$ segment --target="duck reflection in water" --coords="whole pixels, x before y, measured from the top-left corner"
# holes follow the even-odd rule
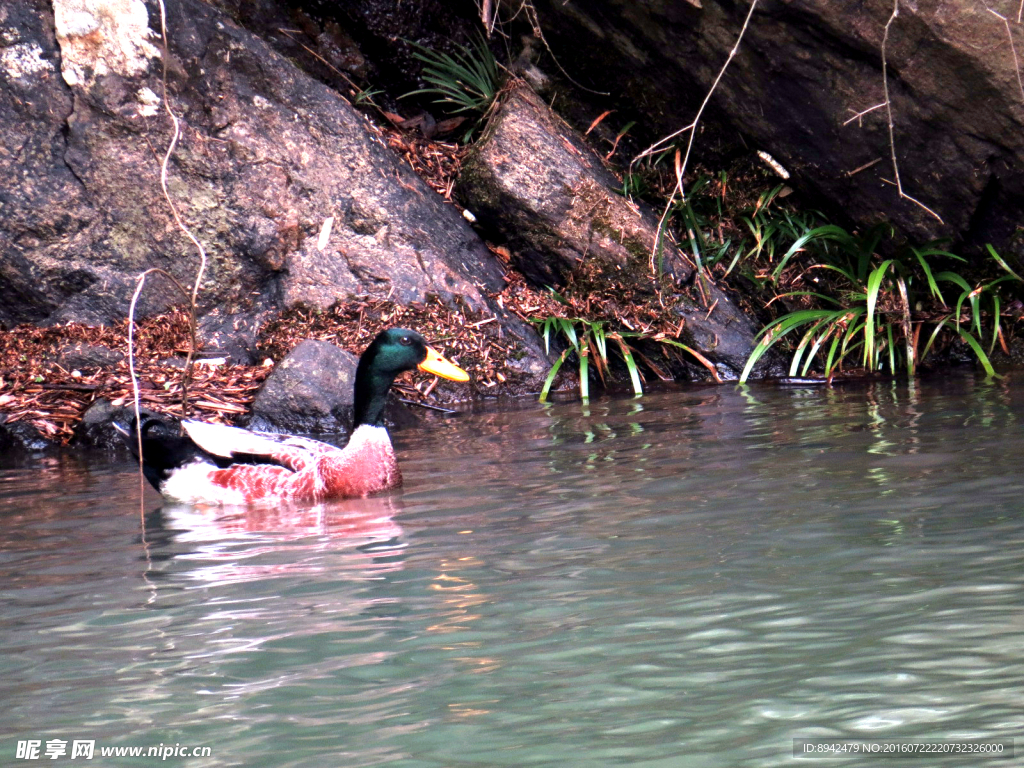
[[[303,505],[281,503],[271,506],[210,506],[178,504],[165,504],[146,516],[146,543],[148,555],[153,557],[151,573],[186,575],[190,579],[224,583],[333,572],[357,578],[367,578],[402,569],[403,529],[393,518],[401,511],[400,499],[383,496]]]

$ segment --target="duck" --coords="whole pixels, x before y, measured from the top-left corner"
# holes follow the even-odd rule
[[[469,382],[469,374],[434,350],[418,332],[394,327],[378,334],[359,358],[354,384],[354,420],[349,442],[342,448],[306,437],[254,431],[189,419],[179,420],[156,414],[143,414],[128,425],[114,424],[138,460],[141,433],[141,456],[145,478],[169,501],[198,505],[246,505],[279,502],[310,503],[370,496],[400,487],[403,479],[383,417],[388,394],[397,375],[414,368],[457,382]]]

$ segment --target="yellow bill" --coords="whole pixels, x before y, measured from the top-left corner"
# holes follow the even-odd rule
[[[427,356],[425,360],[419,364],[418,368],[423,371],[433,374],[446,379],[462,382],[467,382],[470,378],[468,373],[446,359],[435,350],[427,346]]]

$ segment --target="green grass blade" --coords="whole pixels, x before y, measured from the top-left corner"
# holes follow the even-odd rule
[[[818,338],[816,334],[823,327],[831,322],[833,318],[831,315],[820,320],[809,328],[804,335],[793,354],[789,374],[791,376],[795,376],[799,368],[802,357],[814,340]],[[813,352],[807,356],[807,364],[809,365],[813,357]],[[819,345],[814,345],[815,348]]]
[[[963,302],[968,298],[969,294],[970,293],[964,292],[959,296],[955,306],[955,323],[958,333],[960,329],[960,318],[962,311]]]
[[[429,86],[404,94],[402,98],[419,94],[436,96],[434,103],[455,107],[449,111],[454,114],[465,112],[485,112],[493,102],[500,86],[500,75],[493,55],[481,34],[472,47],[459,46],[454,56],[427,48],[414,42],[409,41],[414,48],[413,57],[422,63],[421,78]]]
[[[892,260],[886,260],[871,272],[867,280],[866,293],[866,309],[864,329],[864,358],[865,366],[873,371],[876,367],[875,344],[874,338],[876,321],[875,316],[875,309],[877,305],[877,300],[885,274],[892,264]]]
[[[792,330],[808,323],[816,322],[826,315],[831,314],[832,310],[803,310],[786,315],[774,321],[760,331],[755,338],[761,337],[760,342],[753,349],[741,374],[739,383],[745,383],[755,364],[767,351]]]
[[[955,272],[948,271],[944,271],[935,275],[935,281],[941,281],[952,282],[966,292],[970,292],[972,289],[965,279]]]
[[[852,310],[858,313],[850,319],[856,318],[857,319],[849,324],[843,336],[843,342],[841,350],[841,358],[845,358],[851,352],[859,346],[863,345],[863,341],[856,343],[851,346],[851,342],[860,334],[865,325],[865,321],[862,316],[866,310],[862,307]]]
[[[930,267],[921,251],[917,249],[911,249],[918,261],[924,274],[931,293],[944,307],[946,303],[936,282]]]
[[[781,273],[790,259],[797,253],[803,250],[806,245],[817,240],[835,240],[840,241],[849,239],[849,234],[841,228],[835,225],[824,225],[805,232],[799,237],[795,241],[783,256],[779,264],[773,272],[773,278],[777,278]]]
[[[570,342],[574,350],[580,352],[580,343],[576,332],[574,320],[563,318],[556,319],[560,331]]]
[[[622,338],[615,338],[627,367],[632,383],[634,394],[639,396],[643,392],[641,380],[638,368],[629,346]]]
[[[988,378],[997,377],[991,362],[978,341],[973,335],[961,329],[960,334],[961,339],[971,346],[984,370]]]
[[[993,295],[993,327],[992,340],[988,354],[991,356],[999,337],[1001,320],[1001,302],[998,295]]]
[[[841,363],[843,357],[836,358],[836,353],[842,340],[842,334],[837,333],[834,337],[825,362],[824,372],[827,378],[831,379],[836,366]]]
[[[887,339],[889,356],[890,372],[894,375],[896,374],[895,351],[895,347],[892,330],[892,325],[888,323],[886,327],[887,333]]]
[[[607,346],[607,340],[603,322],[596,322],[591,325],[591,334],[597,347],[598,352],[602,362],[607,365],[608,361]]]
[[[923,362],[927,356],[936,339],[944,326],[947,324],[951,317],[952,316],[947,316],[937,323],[929,339],[920,358],[921,362]]]
[[[736,253],[731,262],[729,266],[724,273],[723,278],[728,277],[739,261],[741,256],[743,252],[743,243],[742,240],[737,248]]]
[[[819,293],[811,291],[794,291],[779,295],[775,298],[785,298],[795,296],[811,296],[836,305],[842,307],[843,305],[840,301],[832,297]]]
[[[966,263],[967,259],[942,249],[930,246],[916,250],[925,257],[937,256],[954,260],[964,263]]]
[[[821,264],[819,268],[827,269],[838,272],[846,278],[853,286],[857,286],[861,285],[863,281],[858,279],[855,274],[851,271],[834,264]]]
[[[1007,264],[999,255],[995,250],[991,244],[986,244],[986,248],[994,260],[1010,275],[1018,281],[1024,282],[1024,278],[1022,278],[1013,270]]]
[[[547,398],[556,376],[568,356],[570,349],[566,349],[552,366],[542,387],[539,398],[539,402],[545,402]]]
[[[998,278],[985,285],[983,291],[990,291],[996,286],[1004,282],[1011,281],[1015,279],[1013,276],[1007,275]]]
[[[579,350],[579,366],[580,388],[581,399],[585,402],[589,402],[589,351],[586,347]]]
[[[835,310],[825,309],[806,309],[784,315],[771,322],[757,334],[755,338],[772,334],[773,343],[793,329],[802,325],[816,321],[833,314]],[[773,335],[773,331],[778,332]]]
[[[800,372],[800,376],[807,376],[811,365],[815,357],[818,353],[823,343],[829,339],[831,334],[832,328],[818,335],[813,345],[809,351],[806,357],[803,368]]]
[[[830,338],[832,339],[832,344],[830,348],[830,353],[825,364],[826,373],[831,367],[831,360],[834,355],[834,350],[836,350],[841,339],[840,330],[844,321],[848,316],[848,312],[845,310],[841,312],[837,312],[835,318],[831,321],[826,329],[820,334],[814,346],[808,355],[801,374],[802,376],[806,376],[809,370],[811,362],[822,345]]]
[[[542,330],[542,334],[545,346],[545,354],[550,355],[550,340],[551,332],[554,326],[554,318],[547,318],[543,321]]]

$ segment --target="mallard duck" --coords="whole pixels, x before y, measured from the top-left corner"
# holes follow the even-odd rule
[[[470,375],[428,346],[420,333],[396,327],[379,334],[360,357],[354,382],[354,422],[350,440],[344,448],[302,437],[257,432],[193,420],[178,421],[148,414],[140,420],[144,474],[153,486],[167,499],[194,504],[232,505],[279,501],[316,502],[332,499],[363,497],[401,486],[402,479],[384,420],[384,411],[389,389],[399,373],[416,368],[452,380],[466,382]],[[137,459],[138,440],[134,420],[129,429],[116,424]]]

